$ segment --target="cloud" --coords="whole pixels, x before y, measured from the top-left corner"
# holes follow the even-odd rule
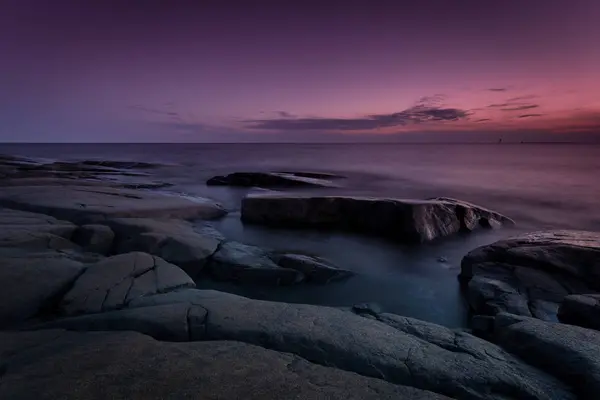
[[[181,115],[177,112],[173,111],[168,111],[155,108],[148,107],[141,105],[134,105],[127,107],[130,109],[141,112],[171,117],[172,119],[179,120],[183,119]],[[167,103],[164,105],[169,105],[170,108],[174,103]]]
[[[509,103],[502,103],[498,104],[491,104],[486,107],[490,108],[495,108],[506,107],[512,105]]]
[[[537,117],[543,116],[543,114],[524,114],[519,116],[518,117],[518,118],[522,118]]]
[[[501,108],[502,111],[519,111],[531,109],[540,107],[536,104],[524,104],[526,105],[522,105],[511,107],[505,108]]]
[[[421,99],[417,105],[396,113],[368,115],[357,118],[321,118],[317,117],[299,118],[256,119],[245,121],[247,127],[252,129],[275,130],[339,130],[343,131],[366,130],[388,127],[403,126],[411,124],[420,124],[432,122],[443,122],[463,120],[467,118],[470,113],[466,110],[451,108],[446,108],[429,104],[427,102],[438,102],[438,98],[427,97]]]
[[[480,122],[491,121],[491,119],[489,118],[482,118],[484,119],[480,119],[473,121],[476,122]]]
[[[488,90],[486,91],[497,92],[504,92],[508,90],[508,88],[489,88],[485,90]]]
[[[294,115],[285,111],[278,111],[276,112],[280,117],[285,118],[293,118],[294,116]]]
[[[522,95],[524,96],[519,96],[507,99],[506,101],[509,103],[512,103],[524,100],[530,100],[539,97],[536,95]]]

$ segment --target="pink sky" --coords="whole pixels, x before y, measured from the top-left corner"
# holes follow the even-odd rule
[[[61,1],[51,2],[24,0],[0,5],[0,141],[294,141],[356,137],[365,140],[376,135],[441,133],[445,141],[465,133],[496,137],[499,131],[517,135],[529,131],[547,137],[559,134],[600,137],[600,2],[593,0],[504,1],[500,2],[427,0],[422,2],[384,1],[277,2],[273,1],[173,2]]]

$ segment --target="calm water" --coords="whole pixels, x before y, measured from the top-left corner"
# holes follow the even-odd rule
[[[377,302],[384,310],[452,326],[464,326],[467,311],[456,280],[461,257],[473,248],[520,232],[541,229],[580,229],[600,231],[600,212],[597,207],[600,196],[600,146],[524,144],[485,145],[321,144],[235,144],[27,145],[0,145],[0,153],[59,159],[111,159],[148,161],[170,164],[156,171],[157,179],[176,183],[169,190],[214,198],[231,210],[230,215],[213,224],[228,237],[243,242],[277,249],[306,251],[328,257],[342,267],[354,270],[358,275],[345,282],[322,286],[306,285],[290,288],[251,288],[205,282],[200,284],[264,299],[342,306],[363,302]],[[236,171],[281,170],[285,169],[336,172],[348,177],[340,189],[310,189],[313,193],[353,194],[407,198],[423,198],[437,196],[457,197],[504,213],[518,221],[517,229],[482,232],[464,237],[456,237],[417,247],[403,247],[381,240],[352,235],[311,232],[293,232],[243,225],[239,220],[240,199],[249,191],[222,187],[207,187],[203,182],[213,175]],[[439,262],[438,257],[444,257],[448,262]]]

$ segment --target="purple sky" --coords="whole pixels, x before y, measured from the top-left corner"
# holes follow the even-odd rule
[[[524,0],[322,1],[122,1],[4,0],[0,6],[0,141],[65,142],[148,141],[152,142],[309,141],[353,141],[388,140],[429,141],[494,140],[499,135],[528,140],[600,140],[600,0]]]

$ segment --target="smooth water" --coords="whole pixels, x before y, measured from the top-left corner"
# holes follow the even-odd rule
[[[155,171],[156,179],[176,184],[167,190],[213,198],[224,204],[232,213],[213,224],[231,239],[275,249],[304,251],[327,257],[342,267],[355,271],[357,275],[347,281],[325,285],[302,285],[295,287],[263,288],[201,282],[200,287],[213,287],[263,299],[340,306],[348,306],[362,302],[376,302],[386,311],[452,326],[465,326],[466,308],[456,279],[462,256],[471,249],[520,232],[542,229],[579,229],[600,231],[600,213],[596,207],[600,198],[600,146],[589,145],[541,144],[490,145],[474,144],[129,144],[0,144],[0,153],[57,159],[102,159],[146,161],[170,164]],[[454,197],[502,212],[518,222],[517,228],[478,232],[467,236],[458,236],[419,246],[402,246],[379,239],[356,235],[310,231],[286,231],[241,224],[239,217],[240,201],[248,189],[205,186],[204,181],[214,175],[237,171],[268,171],[272,170],[296,170],[336,172],[349,178],[340,182],[344,187],[332,189],[305,189],[313,193],[348,194],[401,198]]]

